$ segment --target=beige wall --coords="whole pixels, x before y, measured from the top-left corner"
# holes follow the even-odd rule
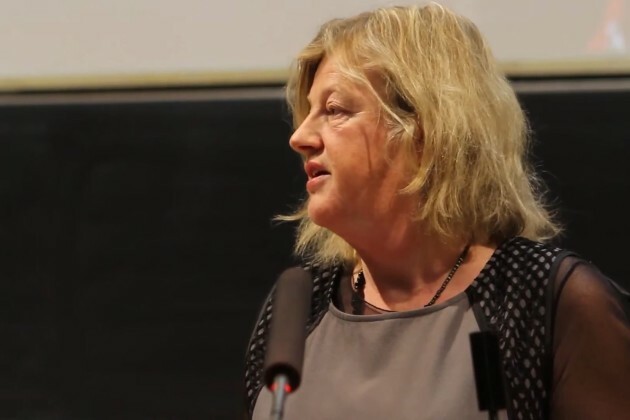
[[[281,80],[292,56],[312,37],[321,23],[333,17],[348,16],[377,6],[394,3],[386,0],[76,0],[0,0],[0,88],[43,85],[120,84],[200,83],[242,80]],[[443,0],[443,4],[449,5],[474,20],[488,37],[498,58],[504,63],[508,71],[571,71],[577,68],[589,68],[603,71],[623,68],[630,70],[628,63],[630,25],[627,17],[630,11],[624,10],[626,18],[617,24],[617,48],[589,49],[589,44],[602,29],[607,7],[630,6],[626,0]],[[417,2],[401,1],[397,4],[411,4]]]

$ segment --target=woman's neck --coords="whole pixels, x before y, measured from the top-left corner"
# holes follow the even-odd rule
[[[446,242],[416,230],[415,235],[402,235],[393,239],[390,231],[389,238],[367,242],[375,245],[364,247],[356,247],[361,261],[355,269],[355,277],[362,269],[365,280],[364,298],[367,302],[385,309],[398,311],[416,309],[425,305],[432,299],[451,273],[452,277],[436,302],[444,301],[464,291],[474,280],[490,258],[496,247],[492,244],[488,245],[475,243],[469,244],[462,240],[458,241]],[[468,249],[459,266],[453,271],[459,258],[468,246]]]

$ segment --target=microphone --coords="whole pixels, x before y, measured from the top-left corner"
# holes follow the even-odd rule
[[[488,416],[490,420],[494,420],[498,418],[498,410],[506,407],[504,388],[502,378],[502,371],[498,340],[497,334],[489,331],[470,333],[470,339],[477,396],[479,410],[482,411],[488,410]]]
[[[300,386],[306,335],[306,325],[311,306],[312,282],[310,274],[297,266],[284,271],[280,276],[277,282],[273,304],[272,315],[265,361],[263,369],[263,375],[266,386],[273,392],[273,400],[271,412],[271,419],[282,420],[285,399],[287,395],[295,391]]]

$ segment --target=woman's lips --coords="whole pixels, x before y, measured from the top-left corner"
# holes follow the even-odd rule
[[[329,174],[325,166],[318,162],[314,161],[309,161],[305,163],[304,168],[306,174],[309,179],[314,178],[317,176],[324,174]]]
[[[323,173],[321,174],[316,176],[312,178],[309,177],[308,181],[306,183],[306,187],[307,191],[311,194],[315,193],[328,179],[331,175],[328,173]]]
[[[309,193],[313,193],[320,188],[323,183],[330,177],[330,173],[326,170],[325,166],[318,162],[314,161],[309,161],[305,163],[304,167],[308,180],[306,184],[306,188]]]

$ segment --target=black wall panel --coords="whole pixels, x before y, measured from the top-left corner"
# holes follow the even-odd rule
[[[38,105],[4,105],[0,107],[0,406],[0,418],[41,419],[138,418],[238,418],[241,405],[241,375],[246,342],[260,303],[277,274],[292,262],[290,247],[292,227],[271,223],[272,215],[289,210],[300,198],[304,180],[299,163],[286,144],[291,129],[281,100],[209,100]],[[627,160],[630,155],[630,92],[520,95],[536,133],[534,153],[568,228],[562,243],[597,263],[606,273],[630,287],[630,272],[624,258],[627,252],[630,179]]]
[[[555,203],[566,230],[559,244],[573,249],[599,266],[603,272],[626,286],[630,288],[630,268],[624,261],[630,248],[626,239],[630,234],[630,166],[626,162],[630,157],[630,92],[579,92],[581,93],[521,94],[521,101],[528,114],[534,133],[534,152],[539,170],[550,189],[550,197]]]

